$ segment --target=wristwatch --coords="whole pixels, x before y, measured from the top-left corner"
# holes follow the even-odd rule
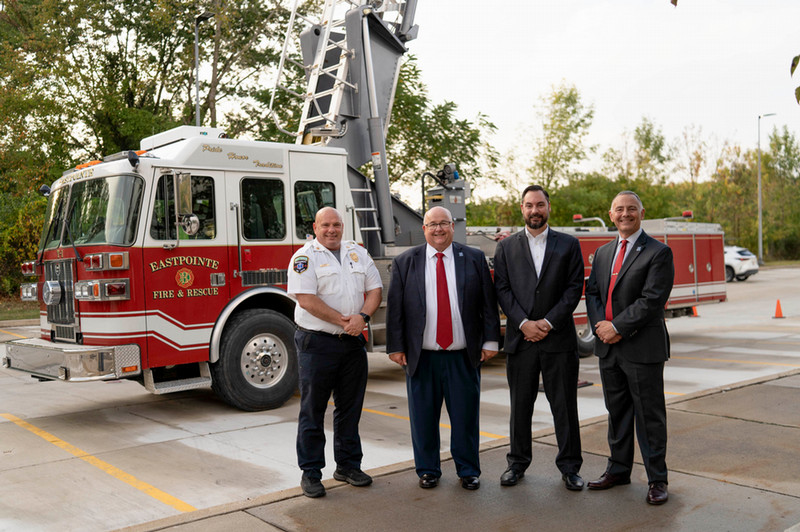
[[[371,316],[363,312],[359,312],[359,314],[363,319],[365,323],[369,323]]]

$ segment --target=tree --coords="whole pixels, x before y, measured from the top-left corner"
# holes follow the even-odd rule
[[[800,256],[800,210],[796,209],[800,201],[800,144],[784,125],[782,130],[774,129],[769,139],[770,151],[764,155],[763,162],[766,170],[763,174],[764,218],[763,222],[765,254],[774,258],[795,259]]]
[[[636,180],[648,183],[657,183],[664,184],[666,180],[666,165],[671,160],[670,149],[660,128],[649,117],[643,117],[641,123],[636,126],[632,134],[624,133],[622,146],[618,149],[610,148],[603,155],[605,173],[617,181]]]
[[[542,122],[542,135],[535,140],[535,154],[532,166],[526,170],[532,180],[549,190],[558,184],[566,182],[575,171],[574,166],[587,158],[589,154],[595,151],[595,147],[585,143],[594,115],[594,107],[583,103],[576,87],[563,82],[558,86],[553,88],[552,92],[542,100],[544,109],[540,115]]]
[[[386,144],[390,180],[394,183],[417,184],[425,170],[434,172],[442,168],[444,164],[452,162],[457,164],[461,177],[476,181],[491,175],[500,157],[488,141],[496,128],[485,115],[479,115],[474,121],[457,118],[457,104],[447,101],[436,105],[431,101],[414,56],[408,56],[401,67]]]

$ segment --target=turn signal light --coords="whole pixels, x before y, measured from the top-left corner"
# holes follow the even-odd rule
[[[126,300],[130,300],[129,283],[129,279],[112,279],[108,280],[102,279],[101,280],[79,281],[74,284],[74,298],[81,301],[99,301]]]
[[[128,252],[115,252],[113,253],[99,253],[84,256],[84,264],[87,271],[122,270],[129,269],[129,259]]]

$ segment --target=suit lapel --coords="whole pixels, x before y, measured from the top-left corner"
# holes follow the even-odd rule
[[[453,243],[454,261],[456,276],[456,282],[458,299],[459,311],[461,313],[464,307],[463,307],[465,288],[465,265],[466,259],[460,245]]]
[[[424,244],[417,249],[417,252],[413,262],[414,266],[413,279],[417,287],[419,295],[421,308],[427,309],[425,289],[426,257],[427,244]]]
[[[525,259],[528,265],[534,280],[534,284],[538,283],[538,279],[535,266],[533,260],[527,235],[527,228],[522,228],[524,229],[515,236],[518,240],[517,246],[520,252]]]
[[[633,245],[633,247],[625,260],[621,268],[617,278],[617,283],[619,283],[621,279],[645,248],[648,237],[644,231],[642,232]]]

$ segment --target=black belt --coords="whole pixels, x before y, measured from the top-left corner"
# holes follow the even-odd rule
[[[304,327],[297,326],[298,330],[310,334],[314,334],[323,336],[337,339],[342,340],[349,338],[354,338],[356,337],[351,335],[344,333],[335,334],[327,332],[321,331],[311,330],[303,328]]]
[[[465,352],[467,351],[466,347],[461,349],[447,350],[435,350],[421,349],[422,352],[433,353],[431,354],[448,353],[460,353]]]

